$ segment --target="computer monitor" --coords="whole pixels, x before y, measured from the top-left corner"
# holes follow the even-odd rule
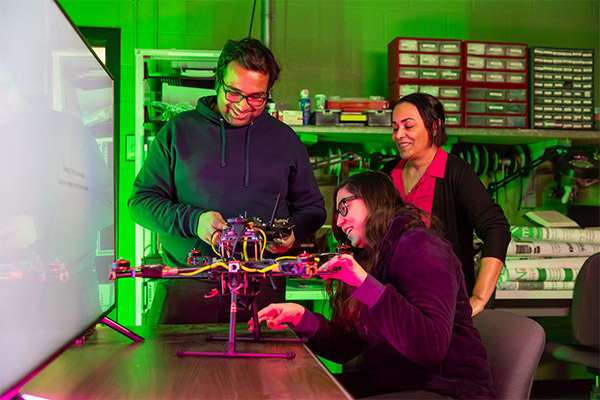
[[[111,311],[115,301],[114,288],[107,278],[115,252],[114,206],[114,161],[113,78],[82,38],[60,5],[55,0],[0,0],[0,395],[2,399],[14,397],[22,385]]]

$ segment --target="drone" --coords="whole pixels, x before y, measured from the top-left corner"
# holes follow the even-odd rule
[[[306,279],[336,273],[339,266],[330,271],[319,271],[319,266],[337,255],[351,254],[349,246],[339,246],[334,253],[313,254],[305,252],[295,256],[284,256],[273,259],[263,258],[267,243],[271,242],[276,238],[282,238],[292,233],[292,227],[287,221],[264,223],[259,218],[238,218],[228,219],[228,224],[221,230],[214,233],[211,238],[211,245],[215,255],[202,255],[201,250],[193,249],[188,252],[187,267],[173,267],[163,264],[142,265],[138,267],[131,267],[129,261],[123,259],[115,261],[109,275],[109,279],[114,280],[125,277],[159,279],[206,279],[220,282],[216,293],[210,295],[231,296],[229,336],[225,339],[207,335],[206,340],[229,339],[228,351],[224,353],[204,353],[181,351],[176,352],[179,357],[190,355],[206,356],[295,358],[295,353],[275,354],[235,353],[235,327],[238,304],[247,302],[253,309],[254,338],[241,338],[237,340],[268,341],[304,341],[300,339],[270,339],[261,337],[256,308],[253,303],[258,293],[256,282],[260,279],[269,279],[273,289],[276,289],[272,276],[298,277]]]
[[[114,262],[108,278],[112,280],[124,277],[135,277],[155,279],[167,279],[182,278],[223,279],[225,275],[238,274],[244,274],[250,277],[282,276],[297,277],[309,279],[315,276],[330,274],[336,271],[318,271],[319,266],[336,255],[351,254],[350,247],[345,245],[339,246],[335,253],[323,253],[315,254],[304,252],[295,256],[285,256],[274,259],[263,258],[266,244],[270,242],[266,233],[255,223],[256,219],[238,218],[228,220],[228,225],[220,231],[215,232],[212,237],[212,247],[217,256],[203,256],[200,250],[194,249],[189,251],[187,259],[188,267],[171,267],[165,264],[154,264],[131,267],[129,261],[121,259]],[[284,224],[274,233],[272,237],[280,234],[289,228]]]

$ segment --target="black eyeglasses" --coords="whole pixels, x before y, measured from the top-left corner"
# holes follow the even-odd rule
[[[250,106],[254,106],[257,107],[262,106],[265,102],[269,96],[264,96],[264,97],[256,95],[244,95],[238,92],[226,89],[227,85],[222,82],[223,92],[224,90],[226,100],[233,103],[238,103],[245,98],[247,102]]]
[[[342,217],[346,217],[348,212],[348,202],[352,201],[353,200],[358,199],[358,196],[347,196],[349,197],[342,198],[339,202],[337,206],[336,215],[341,215]]]

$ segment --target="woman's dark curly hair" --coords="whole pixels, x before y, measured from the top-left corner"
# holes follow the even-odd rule
[[[407,102],[413,104],[417,109],[429,134],[430,142],[430,146],[434,144],[440,147],[447,143],[448,138],[445,127],[445,114],[443,106],[439,100],[433,96],[423,93],[412,93],[414,94],[407,95],[399,99],[394,106],[394,108],[400,104]],[[433,134],[437,131],[437,134]]]
[[[277,79],[280,72],[280,68],[276,61],[274,56],[269,48],[256,39],[248,37],[238,41],[228,40],[225,45],[220,55],[215,72],[216,89],[218,89],[223,81],[224,76],[227,66],[233,61],[238,61],[242,67],[249,70],[258,71],[267,74],[269,78],[268,85],[268,91]]]
[[[354,257],[367,273],[374,274],[378,259],[378,254],[381,243],[394,218],[398,216],[408,217],[407,229],[420,228],[426,228],[425,220],[430,220],[431,228],[439,234],[442,232],[440,220],[430,216],[418,208],[408,203],[405,203],[390,177],[385,173],[374,171],[368,171],[351,176],[337,186],[333,192],[334,210],[331,225],[333,234],[340,244],[349,244],[346,236],[341,228],[337,226],[337,193],[343,188],[364,201],[368,211],[368,215],[364,224],[365,228],[364,233],[367,244],[365,248],[352,248]],[[346,329],[351,329],[359,319],[361,305],[357,300],[350,296],[353,288],[340,280],[327,280],[325,286],[330,298],[330,303],[333,323]]]

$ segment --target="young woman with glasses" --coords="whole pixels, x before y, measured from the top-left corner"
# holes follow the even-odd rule
[[[326,279],[332,312],[331,321],[295,303],[272,304],[258,312],[259,321],[274,329],[290,328],[300,336],[308,338],[308,344],[317,354],[335,362],[344,363],[361,354],[364,359],[360,370],[336,375],[353,396],[362,397],[394,392],[394,398],[493,398],[495,394],[485,351],[479,333],[472,325],[471,310],[460,263],[448,242],[437,232],[438,222],[434,217],[430,222],[434,229],[426,228],[427,217],[422,211],[403,201],[391,178],[384,173],[371,171],[353,175],[335,189],[334,196],[336,206],[332,223],[333,233],[340,243],[350,242],[354,256],[345,254],[335,257],[319,268],[332,274],[322,276]]]

